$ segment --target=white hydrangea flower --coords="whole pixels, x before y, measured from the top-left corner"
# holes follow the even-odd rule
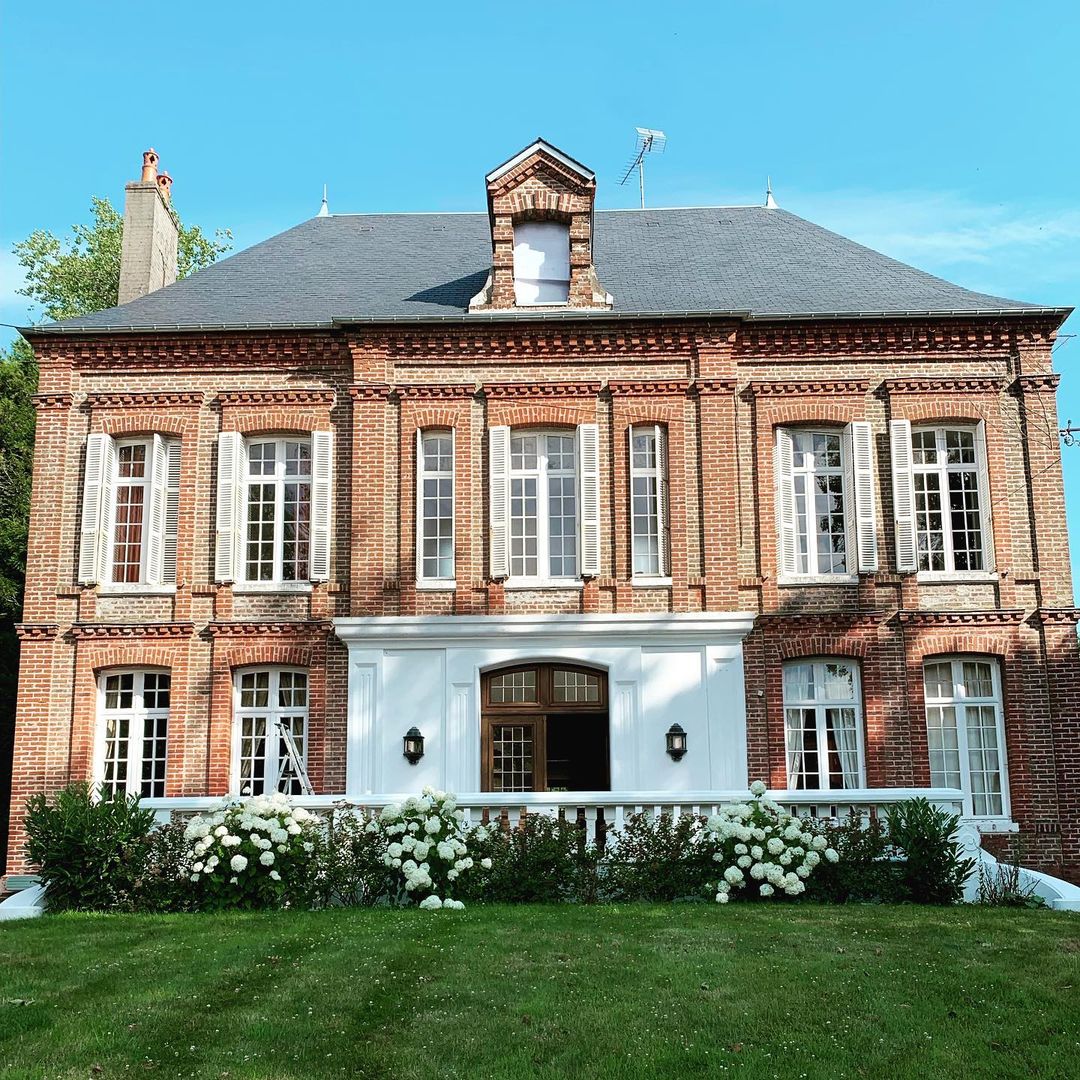
[[[811,847],[818,852],[825,850],[828,846],[828,842],[825,836],[821,835],[813,836]]]
[[[812,868],[816,867],[820,862],[821,857],[816,850],[811,850],[805,853],[804,864]]]
[[[756,880],[762,880],[766,875],[766,865],[760,862],[755,862],[750,868],[750,876]]]
[[[751,866],[753,860],[751,856],[749,854],[740,856],[737,860],[737,864],[740,868],[745,869]]]
[[[764,855],[764,850],[761,846],[755,845],[750,850],[750,854],[753,859],[759,861],[763,859]]]
[[[281,876],[277,870],[271,870],[269,875],[272,880],[277,881],[281,881]]]
[[[201,873],[204,868],[203,862],[196,862],[192,867],[192,871],[197,874]]]
[[[275,860],[275,856],[273,852],[269,851],[263,851],[259,857],[259,862],[265,866],[271,866]]]
[[[824,855],[827,860],[832,863],[836,863],[839,859],[839,853],[834,849],[830,847],[825,848]]]
[[[804,864],[803,864],[796,867],[794,872],[800,879],[804,879],[810,876],[811,868]]]
[[[402,843],[392,842],[387,849],[388,853],[392,859],[400,859],[404,850]]]
[[[744,879],[743,871],[736,867],[728,867],[724,872],[724,878],[732,885],[737,885],[742,883]]]
[[[441,819],[437,816],[431,816],[424,822],[424,829],[427,834],[432,836],[436,835],[441,831],[442,825]]]
[[[419,907],[425,910],[437,910],[441,909],[443,905],[441,899],[435,895],[430,895],[420,902]]]
[[[486,857],[482,858],[480,864],[483,869],[488,870],[492,869],[492,862],[491,858]]]
[[[193,882],[198,882],[200,879],[200,873],[192,873],[190,876],[190,880]]]
[[[759,889],[760,895],[764,897],[771,897],[774,893],[774,889],[772,885],[767,882],[761,884]]]
[[[763,796],[767,789],[763,781],[757,780],[750,785],[750,793],[756,797]]]
[[[737,843],[734,848],[735,855],[744,855],[748,853],[748,849],[746,845],[742,843]]]
[[[430,844],[423,841],[414,841],[412,852],[417,859],[423,860],[427,858],[430,850]]]
[[[773,855],[778,855],[785,850],[785,846],[782,840],[776,837],[771,837],[768,841],[766,846],[769,853]]]
[[[436,851],[440,859],[449,862],[453,862],[457,854],[453,845],[447,841],[440,841],[436,847]]]
[[[717,902],[721,904],[725,904],[729,902],[729,894],[725,892],[719,892],[716,897]]]
[[[248,862],[247,858],[241,854],[237,854],[232,857],[230,861],[230,867],[234,872],[239,873],[246,869]]]

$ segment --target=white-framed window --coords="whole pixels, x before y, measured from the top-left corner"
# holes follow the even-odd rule
[[[168,724],[172,676],[166,671],[130,669],[105,671],[99,678],[95,780],[103,797],[119,794],[137,795],[146,798],[164,796],[167,756]]]
[[[422,582],[452,582],[455,575],[455,529],[454,482],[455,440],[453,430],[424,430],[417,432],[417,455],[418,471],[417,494],[417,549],[418,579]]]
[[[288,587],[329,579],[330,553],[333,433],[319,430],[308,436],[291,435],[246,437],[236,432],[221,432],[218,439],[215,575],[217,581],[245,584],[252,588]]]
[[[914,517],[918,570],[933,572],[962,572],[990,570],[987,511],[989,500],[984,437],[980,425],[968,427],[922,427],[911,430],[911,452],[914,494]]]
[[[240,668],[235,674],[233,790],[244,796],[277,791],[287,794],[303,794],[302,785],[290,762],[282,729],[290,732],[299,757],[306,769],[308,725],[308,673],[302,670],[278,667]]]
[[[835,429],[776,428],[775,471],[779,571],[782,579],[853,579],[857,573],[877,571],[877,548],[873,440],[869,423],[859,421]]]
[[[87,436],[79,559],[79,583],[126,589],[174,585],[176,581],[176,550],[179,502],[180,441],[157,434],[130,438],[119,438],[97,432]]]
[[[788,786],[793,789],[836,790],[862,787],[864,774],[862,707],[858,667],[849,660],[823,658],[788,662],[783,666],[783,685]]]
[[[957,788],[964,792],[964,815],[978,817],[1002,817],[1009,813],[1003,710],[999,664],[994,658],[959,656],[935,658],[924,663],[924,689],[931,786]]]
[[[630,484],[632,547],[632,571],[634,577],[666,577],[670,571],[668,557],[667,440],[666,428],[661,425],[634,425],[629,430]]]
[[[514,224],[514,269],[515,303],[520,306],[561,305],[568,303],[570,280],[569,245],[569,227],[563,223],[551,221],[525,221]]]

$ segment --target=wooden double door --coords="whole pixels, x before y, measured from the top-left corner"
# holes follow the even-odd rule
[[[570,664],[529,664],[487,672],[482,678],[482,790],[500,792],[610,790],[607,679],[602,671]]]

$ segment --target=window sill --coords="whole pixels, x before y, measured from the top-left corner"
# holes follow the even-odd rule
[[[633,588],[665,588],[674,586],[672,577],[634,577],[630,580]]]
[[[98,586],[97,595],[106,597],[113,596],[174,596],[176,592],[176,585],[154,585],[135,583],[126,584],[122,583],[111,584]]]
[[[859,581],[858,575],[848,574],[832,574],[830,575],[809,575],[777,578],[777,585],[783,588],[808,586],[812,587],[833,585],[846,586],[857,585]]]
[[[982,834],[992,834],[1015,833],[1020,831],[1020,825],[1008,817],[973,817],[961,817],[961,823],[975,826]]]
[[[416,581],[416,589],[420,591],[443,592],[449,592],[456,591],[457,587],[456,580],[447,580],[430,579]]]
[[[584,582],[580,579],[518,579],[506,579],[503,584],[506,590],[581,590]]]
[[[233,584],[233,591],[234,595],[255,594],[307,594],[312,592],[313,586],[310,581],[300,581],[296,582],[238,582]]]
[[[984,571],[919,571],[916,575],[917,583],[924,584],[976,583],[995,583],[999,581],[999,576],[996,572]]]

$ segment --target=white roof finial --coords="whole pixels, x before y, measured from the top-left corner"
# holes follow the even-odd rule
[[[324,184],[323,189],[323,193],[321,206],[318,212],[317,216],[322,217],[330,216],[329,215],[327,196],[327,185]]]
[[[771,175],[767,179],[767,189],[765,207],[772,209],[778,208],[778,205],[774,197],[771,185]]]

